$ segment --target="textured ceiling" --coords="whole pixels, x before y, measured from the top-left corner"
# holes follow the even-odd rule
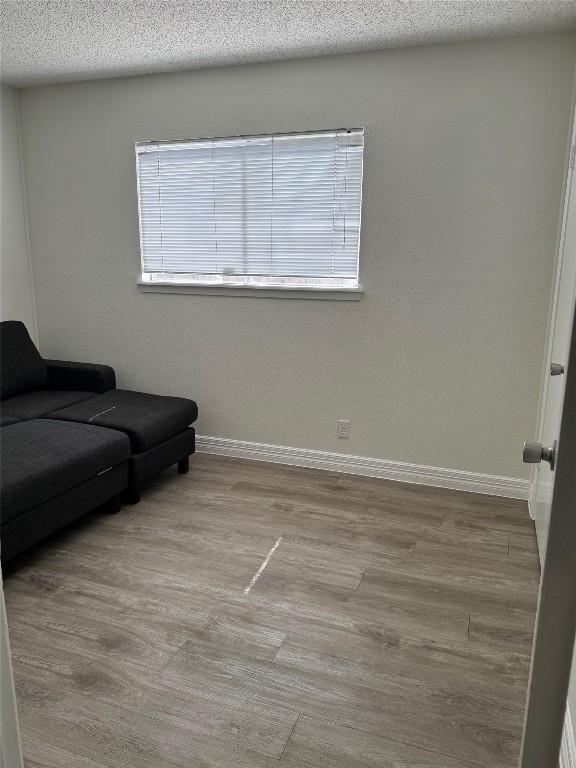
[[[563,28],[576,25],[576,0],[515,0],[471,0],[249,0],[2,0],[0,8],[1,79],[14,86],[166,71],[365,50],[420,43],[484,37]]]

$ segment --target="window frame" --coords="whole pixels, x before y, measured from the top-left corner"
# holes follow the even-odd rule
[[[172,139],[139,139],[134,144],[138,215],[138,223],[140,266],[137,286],[142,293],[161,293],[281,298],[348,300],[357,301],[365,294],[360,281],[360,253],[362,218],[365,132],[365,127],[360,128],[340,128],[258,134]],[[250,275],[237,275],[241,279],[236,281],[223,274],[224,281],[151,280],[144,276],[152,273],[144,273],[144,248],[142,232],[142,218],[139,169],[138,164],[139,147],[149,144],[171,144],[240,139],[252,139],[291,136],[302,136],[326,133],[347,132],[361,131],[363,138],[358,227],[357,266],[357,278],[356,285],[306,285],[289,283],[279,284],[250,281]]]

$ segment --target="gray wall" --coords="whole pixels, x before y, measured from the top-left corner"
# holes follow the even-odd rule
[[[25,201],[23,193],[18,120],[18,99],[16,90],[5,85],[1,85],[0,114],[1,118],[0,135],[1,139],[0,154],[0,208],[1,212],[0,225],[0,318],[21,320],[25,322],[32,336],[36,337],[36,326],[34,308],[34,299],[26,230]]]
[[[575,50],[575,36],[561,34],[410,48],[363,54],[25,89],[21,95],[23,145],[42,351],[47,355],[109,362],[117,368],[121,386],[197,397],[201,408],[200,433],[517,477],[527,476],[519,457],[522,441],[534,431],[568,125]],[[360,303],[142,294],[136,288],[139,262],[133,143],[139,139],[213,136],[339,127],[366,126],[366,141],[361,278],[367,294]],[[352,439],[337,441],[336,419],[352,419]]]

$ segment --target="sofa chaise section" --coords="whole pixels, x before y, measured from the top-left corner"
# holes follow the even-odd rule
[[[1,557],[5,561],[86,513],[113,499],[117,499],[128,483],[129,440],[123,433],[94,426],[45,420],[30,420],[3,427],[0,445],[2,480],[0,491],[0,534],[2,546]]]
[[[196,420],[198,413],[197,404],[192,400],[178,397],[162,396],[128,390],[114,389],[91,399],[51,412],[48,418],[95,425],[121,431],[129,437],[131,446],[130,478],[127,496],[130,503],[136,503],[140,497],[140,489],[143,482],[167,467],[176,463],[181,474],[188,471],[189,456],[195,451],[195,431],[190,425]]]

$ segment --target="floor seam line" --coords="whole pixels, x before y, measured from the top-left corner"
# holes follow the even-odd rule
[[[282,641],[276,650],[271,660],[270,661],[271,663],[275,663],[278,655],[279,654],[288,638],[289,633],[287,631]]]
[[[301,713],[298,713],[289,735],[284,746],[281,754],[279,758],[277,759],[280,761],[283,759],[285,752],[290,740],[292,737],[297,724]]]

